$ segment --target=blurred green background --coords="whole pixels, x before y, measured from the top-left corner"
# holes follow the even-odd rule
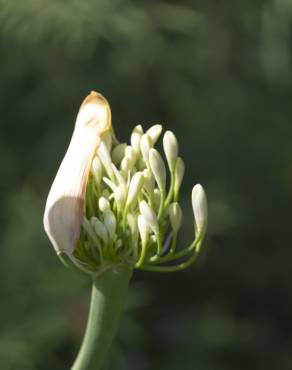
[[[101,91],[110,101],[115,129],[120,139],[126,141],[136,123],[146,128],[157,122],[176,133],[187,169],[183,185],[184,229],[181,245],[191,240],[193,231],[190,198],[191,186],[199,181],[206,187],[210,208],[210,221],[207,241],[196,265],[181,273],[163,274],[136,272],[132,282],[125,316],[108,366],[109,370],[180,370],[261,370],[292,369],[292,287],[291,214],[292,188],[292,59],[291,46],[292,0],[192,0],[177,1],[143,0],[63,0],[0,0],[0,107],[1,125],[0,148],[1,179],[0,316],[0,370],[60,370],[69,369],[81,341],[89,303],[90,281],[86,278],[62,267],[43,231],[42,218],[45,202],[51,183],[69,142],[80,103],[90,90]]]

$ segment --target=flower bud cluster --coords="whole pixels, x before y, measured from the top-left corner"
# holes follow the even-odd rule
[[[154,125],[145,132],[139,124],[132,132],[129,145],[125,143],[117,143],[110,132],[104,134],[92,161],[86,192],[86,198],[83,215],[83,221],[78,242],[73,254],[75,263],[84,270],[94,274],[110,266],[125,264],[151,271],[174,271],[182,269],[190,261],[194,259],[205,233],[207,222],[207,203],[204,189],[199,185],[194,186],[192,194],[192,202],[194,217],[195,238],[191,245],[181,251],[176,251],[177,234],[181,226],[183,216],[179,201],[179,194],[184,174],[184,162],[179,156],[179,149],[177,139],[171,131],[166,131],[163,136],[163,146],[165,161],[155,146],[162,132],[162,125]],[[175,265],[164,265],[168,262],[175,261],[184,257],[188,258],[185,262]]]

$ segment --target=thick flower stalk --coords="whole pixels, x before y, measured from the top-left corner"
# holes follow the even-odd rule
[[[102,95],[92,92],[84,101],[78,114],[74,131],[69,147],[57,174],[48,197],[44,217],[45,229],[58,255],[65,264],[73,266],[94,277],[94,285],[91,311],[86,334],[80,353],[74,366],[74,370],[87,369],[94,356],[94,342],[105,353],[116,329],[111,323],[106,329],[98,330],[97,326],[102,327],[101,322],[112,322],[114,304],[107,305],[107,290],[120,292],[116,295],[116,308],[121,309],[121,292],[125,291],[133,268],[157,272],[170,272],[183,270],[194,262],[199,252],[207,228],[207,202],[204,190],[200,184],[194,186],[191,198],[194,216],[194,239],[184,248],[177,250],[177,240],[183,217],[183,213],[179,203],[180,190],[184,174],[184,163],[179,154],[179,146],[175,135],[170,131],[165,132],[162,139],[164,156],[154,147],[162,134],[162,125],[155,125],[145,131],[140,124],[134,128],[128,144],[118,142],[113,132],[109,105]],[[120,274],[120,279],[115,279],[114,274]],[[104,337],[102,331],[107,331],[108,335]],[[98,312],[97,306],[105,308]],[[99,353],[98,358],[103,358],[103,354]],[[106,311],[111,317],[103,315]],[[100,316],[100,320],[95,319]]]

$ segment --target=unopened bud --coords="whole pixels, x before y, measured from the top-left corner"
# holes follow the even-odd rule
[[[116,219],[112,211],[110,210],[106,210],[104,214],[104,224],[107,230],[109,235],[112,240],[115,238],[116,226]]]
[[[126,207],[128,207],[133,204],[136,200],[140,191],[141,191],[144,182],[144,178],[142,173],[140,172],[136,172],[138,173],[135,173],[130,183],[129,187],[127,200],[126,205]]]
[[[156,181],[161,192],[162,194],[165,190],[166,180],[166,169],[163,161],[158,151],[157,150],[152,148],[149,153],[149,161],[151,169],[154,175]]]
[[[117,168],[114,164],[112,164],[112,168],[115,176],[119,185],[120,184],[126,185],[126,182],[122,174]]]
[[[166,157],[170,171],[174,171],[177,159],[178,153],[178,143],[176,138],[174,134],[170,131],[166,131],[163,138],[163,146]]]
[[[159,228],[156,214],[155,213],[151,207],[147,204],[145,200],[144,200],[139,203],[139,205],[140,211],[142,215],[149,224],[154,233],[158,233],[159,232]]]
[[[99,198],[98,202],[99,208],[101,212],[104,212],[110,209],[110,204],[108,199],[102,196],[102,197]]]
[[[152,147],[152,142],[150,137],[148,134],[144,134],[141,138],[140,145],[142,155],[145,162],[147,166],[148,168],[149,166],[149,152]]]
[[[143,129],[141,125],[137,125],[132,132],[130,141],[132,146],[136,152],[137,153],[139,153],[140,149],[140,141],[143,134]]]
[[[141,158],[136,162],[136,166],[139,171],[142,171],[146,168],[146,164],[143,158]]]
[[[182,219],[182,212],[181,208],[177,202],[170,204],[169,207],[168,211],[171,225],[174,232],[177,232],[179,229],[181,225]]]
[[[154,189],[155,184],[155,180],[152,173],[149,169],[145,169],[143,172],[144,182],[144,186],[147,192],[151,195]]]
[[[179,192],[183,178],[185,170],[185,166],[183,161],[179,156],[176,161],[174,177],[174,190],[175,196],[177,196]]]
[[[162,125],[157,124],[155,125],[154,125],[147,130],[146,134],[148,134],[151,140],[153,146],[157,141],[162,131]]]
[[[117,204],[120,210],[125,204],[127,195],[127,191],[126,186],[125,186],[121,184],[118,186],[117,186],[114,192],[115,199]]]
[[[195,222],[195,230],[198,234],[203,236],[205,232],[207,227],[208,217],[208,213],[207,200],[205,192],[203,188],[200,184],[198,184],[193,187],[192,194],[192,204]]]
[[[122,171],[126,174],[130,171],[131,171],[133,167],[131,159],[130,159],[126,157],[124,157],[121,163],[121,167],[120,165],[121,171]]]
[[[93,227],[96,233],[103,241],[106,245],[108,242],[108,235],[107,230],[103,223],[97,218],[96,217],[92,217],[90,220],[91,224]]]
[[[139,215],[138,218],[138,228],[139,232],[142,242],[142,244],[146,244],[148,240],[149,236],[150,228],[148,223],[145,218],[141,215]]]
[[[127,146],[125,150],[125,158],[128,158],[130,160],[131,166],[132,168],[135,164],[136,160],[136,153],[132,146]]]
[[[111,154],[112,158],[112,162],[116,165],[118,165],[120,163],[124,156],[127,145],[126,143],[123,143],[116,145],[113,150]]]

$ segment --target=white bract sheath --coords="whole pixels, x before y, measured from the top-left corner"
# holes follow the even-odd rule
[[[67,151],[58,171],[49,193],[46,204],[44,215],[44,228],[57,253],[64,252],[71,254],[79,237],[86,189],[89,172],[93,157],[100,142],[101,135],[111,129],[111,111],[108,103],[102,95],[92,91],[85,99],[80,108],[76,121],[75,127],[71,141]]]

